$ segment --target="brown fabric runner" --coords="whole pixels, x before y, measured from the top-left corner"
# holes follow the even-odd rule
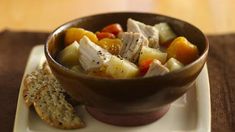
[[[40,33],[20,32],[16,32],[4,31],[0,33],[0,131],[3,132],[11,132],[13,131],[14,121],[17,103],[19,89],[27,60],[32,47],[37,44],[40,44],[45,43],[46,37],[49,35],[46,33]]]
[[[210,82],[211,99],[212,121],[212,132],[234,132],[235,130],[235,34],[228,34],[230,35],[210,36],[209,35],[210,48],[208,62],[208,66]]]
[[[231,132],[235,131],[235,56],[235,34],[227,34],[225,35],[209,35],[210,47],[208,62],[209,75],[210,81],[211,92],[212,120],[212,132]],[[7,30],[0,32],[0,94],[1,92],[0,101],[0,132],[9,132],[13,131],[14,121],[16,108],[19,89],[24,70],[28,56],[32,47],[36,45],[45,43],[48,33],[24,32],[12,32]]]

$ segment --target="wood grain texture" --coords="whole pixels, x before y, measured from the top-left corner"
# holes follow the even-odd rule
[[[66,22],[76,18],[93,14],[108,12],[119,11],[139,11],[157,13],[167,15],[181,19],[189,22],[197,26],[201,29],[206,33],[215,34],[233,32],[235,32],[235,19],[234,15],[235,9],[235,0],[167,0],[101,0],[97,1],[91,0],[68,0],[39,0],[35,1],[29,0],[0,0],[0,30],[3,30],[7,28],[13,30],[47,31],[51,31],[60,25]]]

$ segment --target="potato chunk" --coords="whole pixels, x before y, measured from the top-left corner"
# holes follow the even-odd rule
[[[158,29],[159,31],[160,44],[163,44],[175,38],[176,38],[176,34],[172,31],[171,27],[166,23],[158,23],[160,24],[156,24],[154,27]]]
[[[69,45],[75,41],[79,42],[80,40],[83,36],[87,36],[92,42],[97,43],[98,41],[98,39],[95,34],[89,31],[85,30],[81,28],[70,28],[66,30],[65,35],[65,41],[64,39],[65,43],[65,46]]]
[[[143,46],[140,53],[139,60],[139,65],[146,60],[152,60],[156,59],[158,60],[163,64],[164,64],[167,58],[167,53],[164,53],[157,49],[155,49],[145,46]]]
[[[112,56],[109,62],[107,63],[106,74],[114,78],[119,79],[123,79],[136,77],[139,73],[138,67],[134,64],[124,59],[121,59],[115,56]]]
[[[170,58],[166,63],[165,65],[170,71],[174,71],[180,69],[184,67],[184,65],[180,62],[174,58]]]
[[[73,43],[62,50],[59,54],[59,62],[66,66],[71,67],[71,66],[76,65],[79,63],[79,45],[75,40]]]
[[[198,56],[198,51],[197,46],[196,46],[192,44],[184,37],[177,37],[177,38],[173,40],[173,41],[170,45],[167,50],[168,56],[168,58],[171,58],[172,57],[178,60],[182,63],[184,64],[188,64],[192,62],[197,59],[199,55]]]
[[[70,70],[76,73],[84,73],[84,71],[80,65],[75,65],[71,67]]]

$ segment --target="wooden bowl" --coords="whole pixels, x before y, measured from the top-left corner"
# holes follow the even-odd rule
[[[205,35],[196,27],[184,21],[162,15],[146,13],[126,12],[120,12],[118,13],[112,13],[100,14],[76,19],[62,25],[52,32],[45,45],[45,54],[50,67],[54,75],[60,82],[66,91],[75,99],[85,105],[89,113],[97,119],[107,123],[118,125],[130,126],[147,124],[156,120],[163,116],[167,111],[171,103],[183,95],[194,84],[195,80],[202,69],[206,61],[209,47],[208,41]],[[198,47],[200,55],[198,59],[179,70],[171,72],[162,76],[157,76],[145,78],[123,79],[113,79],[101,78],[84,74],[76,74],[56,61],[56,57],[59,51],[63,48],[64,36],[64,32],[67,28],[74,27],[80,27],[95,32],[101,29],[108,24],[116,23],[120,23],[125,29],[127,20],[129,17],[147,24],[152,25],[161,22],[167,22],[172,28],[177,35],[185,36],[187,39]]]

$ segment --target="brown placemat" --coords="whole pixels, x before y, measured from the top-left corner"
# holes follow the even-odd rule
[[[210,48],[209,52],[208,65],[210,84],[211,99],[212,121],[212,132],[235,132],[235,34],[226,34],[228,35],[210,36],[209,35]]]
[[[235,131],[235,34],[228,34],[224,35],[212,35],[208,36],[210,43],[210,49],[209,53],[208,64],[210,83],[211,90],[212,118],[212,132],[230,132]],[[0,94],[0,132],[10,132],[13,130],[15,114],[17,102],[18,94],[22,77],[26,63],[28,57],[31,49],[34,45],[45,43],[48,33],[24,32],[12,32],[7,30],[0,33]]]
[[[21,81],[24,71],[28,57],[32,47],[36,45],[37,44],[41,44],[45,43],[46,37],[49,35],[46,33],[40,33],[20,32],[16,32],[4,31],[0,33],[0,131],[3,132],[11,132],[13,131],[14,121],[17,103],[18,95],[19,90]]]

